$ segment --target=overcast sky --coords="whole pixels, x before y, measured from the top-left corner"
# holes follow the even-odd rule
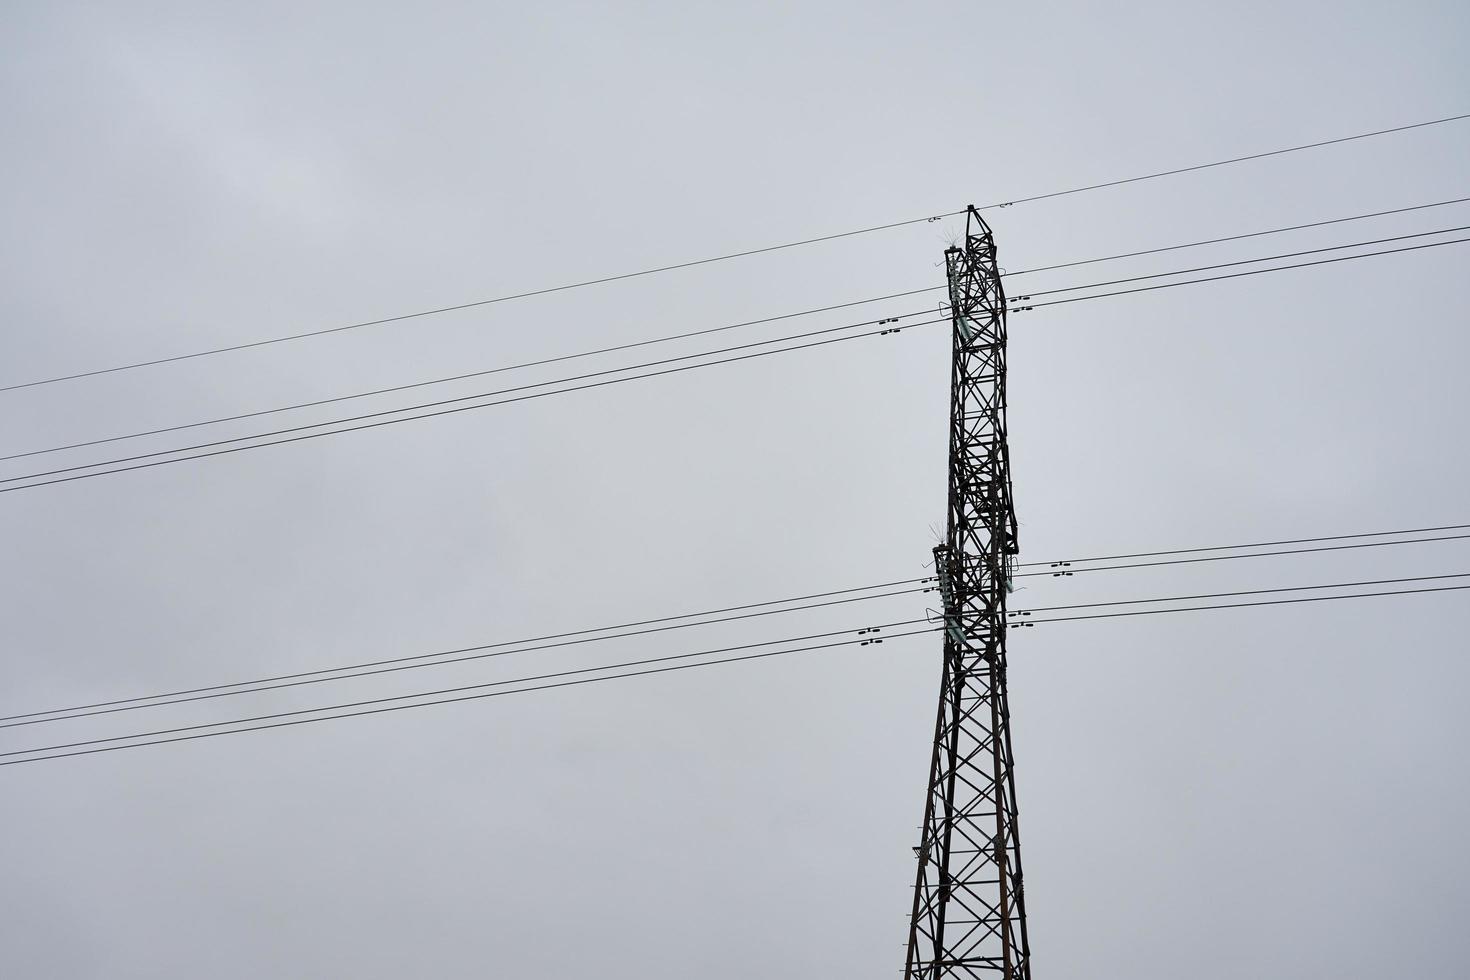
[[[4,3],[0,32],[0,385],[413,312],[1470,111],[1463,2],[1281,4],[141,3]],[[939,667],[939,642],[926,638],[0,769],[0,944],[8,977],[172,980],[277,977],[884,978],[900,974]],[[0,711],[7,715],[923,576],[943,514],[949,340],[933,325],[890,336],[270,449],[0,495]],[[1010,696],[1036,978],[1454,977],[1470,954],[1470,787],[1465,776],[1470,592],[1042,626],[1012,638]],[[1011,318],[1011,436],[1023,561],[1469,522],[1466,247],[1458,246],[1022,313]],[[395,385],[940,284],[952,220],[225,355],[0,394],[0,455]],[[1470,195],[1470,123],[1463,123],[988,212],[1010,270]],[[1,751],[911,619],[925,601],[908,597],[108,718],[0,731]],[[1012,604],[1043,605],[1470,572],[1470,541],[1030,581]],[[923,296],[601,358],[1,466],[6,476],[523,383],[933,307]],[[1015,279],[1012,293],[1470,224],[1463,206]]]

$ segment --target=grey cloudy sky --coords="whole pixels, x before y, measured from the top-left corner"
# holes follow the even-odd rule
[[[1470,10],[1463,3],[979,4],[9,3],[0,15],[0,384],[446,305],[1467,111]],[[485,977],[895,977],[900,972],[940,650],[922,639],[0,770],[0,942],[7,975],[30,978]],[[798,354],[0,497],[0,708],[10,714],[920,576],[943,511],[948,350],[942,327]],[[1463,971],[1470,890],[1466,593],[1038,627],[1013,642],[1011,680],[1031,933],[1037,978],[1452,977]],[[1035,312],[1012,318],[1011,426],[1025,560],[1467,522],[1465,245]],[[385,386],[937,284],[953,220],[248,352],[0,394],[0,455]],[[1004,264],[1013,269],[1465,196],[1470,125],[1460,124],[992,212]],[[0,751],[912,618],[924,604],[908,598],[105,719],[0,731]],[[1451,543],[1037,582],[1017,597],[1027,606],[1470,571],[1470,547]],[[1027,279],[1036,289],[1468,224],[1463,206]],[[738,343],[880,315],[875,306],[724,335]],[[446,397],[573,373],[565,366],[448,386]],[[96,457],[78,454],[5,462],[4,476]],[[654,358],[723,344],[653,347]]]

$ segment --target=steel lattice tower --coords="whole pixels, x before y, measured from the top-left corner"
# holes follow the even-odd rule
[[[905,976],[909,980],[976,977],[1030,978],[1006,684],[1006,601],[1010,565],[1018,549],[1006,430],[1006,308],[992,231],[972,206],[968,209],[964,245],[945,250],[953,330],[947,538],[934,552],[945,617],[942,681],[922,831]]]

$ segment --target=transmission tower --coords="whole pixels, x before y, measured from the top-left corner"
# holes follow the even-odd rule
[[[1006,307],[991,229],[972,206],[967,212],[964,244],[945,251],[953,330],[947,542],[933,550],[945,621],[942,679],[922,831],[905,976],[909,980],[998,976],[1010,980],[1029,980],[1030,974],[1006,685],[1006,602],[1011,566],[1018,549],[1006,430]]]

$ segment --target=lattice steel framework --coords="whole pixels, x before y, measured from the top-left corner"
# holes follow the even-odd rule
[[[1018,549],[1006,431],[1006,308],[992,231],[972,206],[967,212],[965,244],[945,251],[953,329],[947,542],[934,550],[946,624],[941,689],[921,839],[905,976],[911,980],[999,976],[1009,980],[1029,980],[1030,975],[1006,685],[1006,597],[1011,562]]]

